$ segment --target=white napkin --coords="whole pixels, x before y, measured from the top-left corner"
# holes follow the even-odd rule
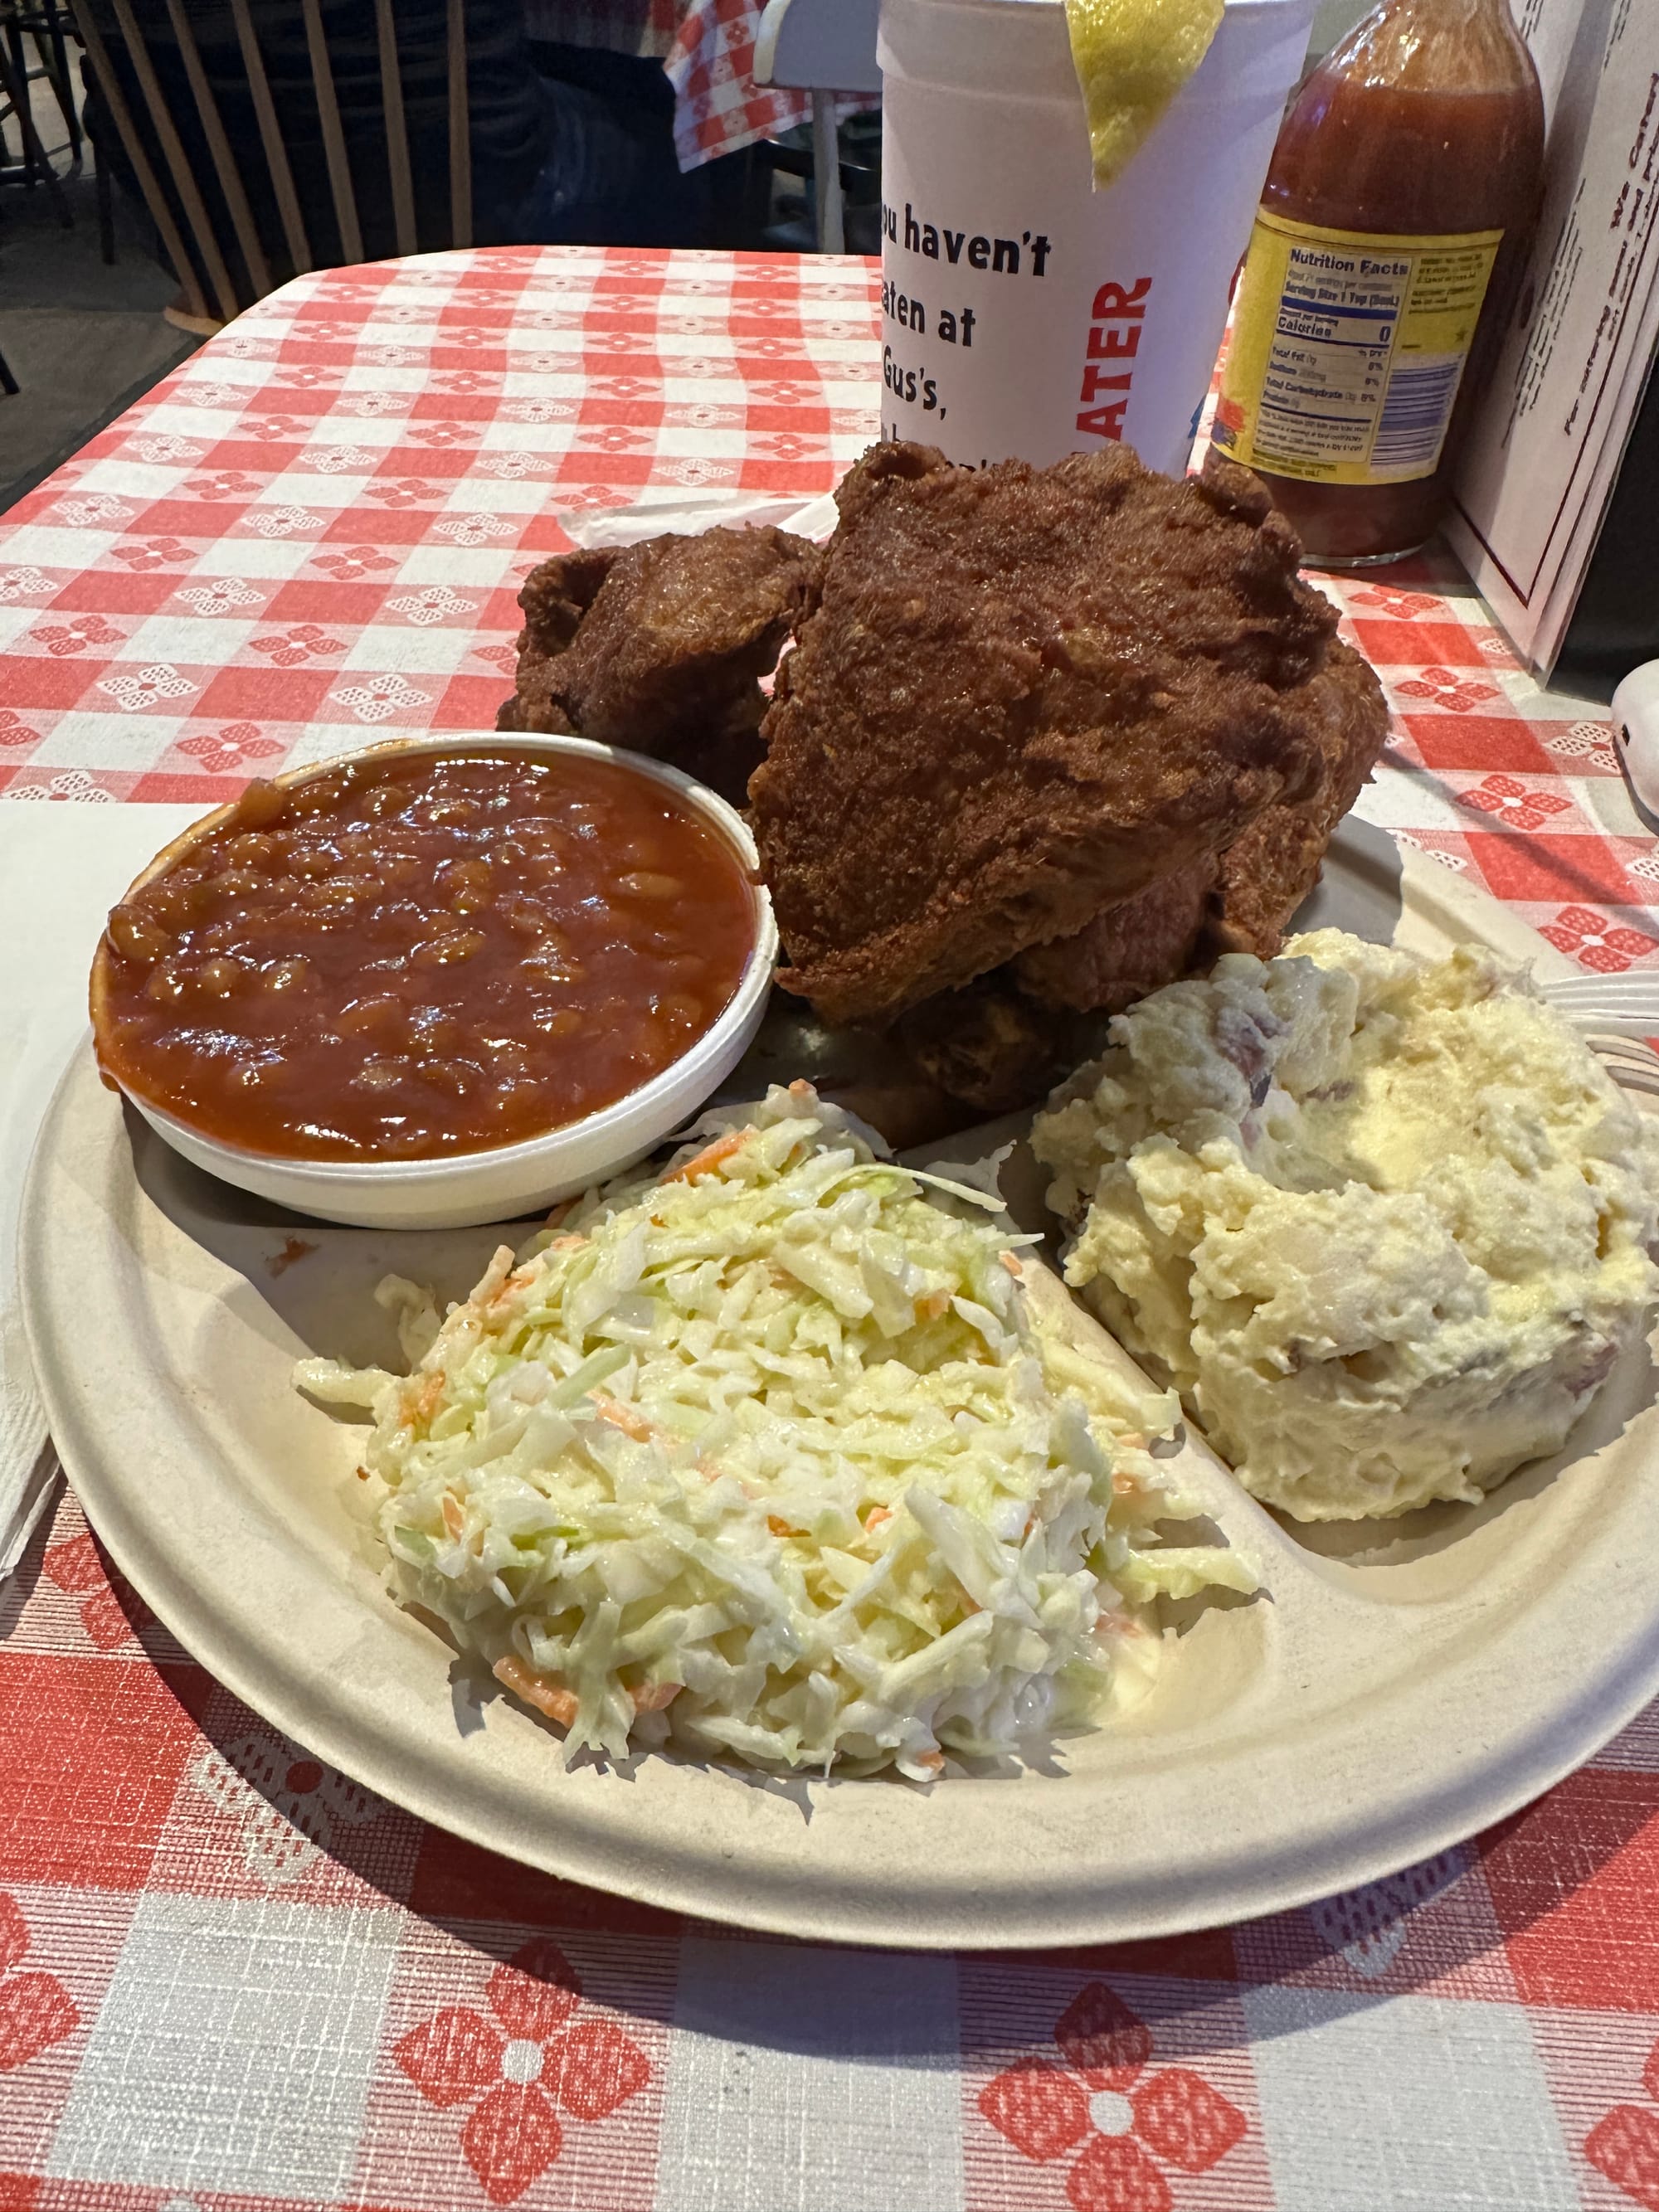
[[[10,1573],[47,1504],[58,1471],[27,1359],[16,1279],[16,1237],[21,1192],[36,1134],[64,1068],[87,1028],[86,989],[91,959],[108,909],[148,859],[203,810],[182,806],[9,803],[0,799],[0,1580]]]
[[[623,506],[559,510],[556,520],[578,547],[625,546],[665,532],[695,535],[715,526],[744,527],[773,526],[810,538],[825,538],[834,529],[838,517],[832,494],[804,503],[792,497],[728,491],[697,494],[671,493],[662,490]]]

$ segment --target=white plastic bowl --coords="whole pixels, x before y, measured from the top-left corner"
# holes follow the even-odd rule
[[[776,928],[752,839],[740,815],[714,793],[659,760],[573,737],[505,734],[436,736],[383,745],[305,766],[276,779],[283,787],[301,785],[361,757],[518,754],[605,759],[665,787],[692,808],[738,857],[754,887],[755,942],[737,990],[715,1023],[659,1075],[605,1109],[536,1138],[489,1150],[431,1160],[340,1161],[293,1158],[244,1149],[204,1134],[129,1091],[131,1103],[164,1140],[191,1164],[244,1190],[322,1220],[358,1226],[428,1229],[469,1226],[533,1213],[637,1162],[696,1111],[741,1058],[763,1021],[778,948]],[[185,832],[138,876],[128,895],[167,867],[231,810],[222,808]]]

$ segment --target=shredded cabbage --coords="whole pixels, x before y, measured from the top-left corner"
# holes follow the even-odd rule
[[[1224,1547],[1160,1545],[1157,1524],[1191,1510],[1162,1485],[1146,1432],[1179,1411],[1164,1394],[1085,1403],[1062,1353],[1037,1339],[1018,1285],[1018,1247],[994,1197],[880,1160],[847,1117],[800,1082],[753,1107],[709,1115],[659,1181],[629,1181],[590,1194],[517,1256],[502,1247],[470,1298],[441,1321],[398,1278],[379,1293],[418,1360],[407,1377],[307,1361],[296,1378],[316,1395],[374,1407],[365,1470],[386,1486],[379,1516],[393,1595],[436,1617],[513,1692],[568,1727],[567,1752],[665,1743],[779,1769],[893,1766],[917,1780],[938,1775],[945,1755],[999,1757],[1096,1704],[1115,1676],[1141,1674],[1158,1640],[1150,1601],[1255,1580]]]

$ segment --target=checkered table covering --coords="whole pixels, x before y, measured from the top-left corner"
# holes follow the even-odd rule
[[[751,74],[763,0],[692,0],[684,8],[664,66],[676,93],[675,135],[677,153],[682,171],[780,134],[811,118],[810,93],[757,87]],[[845,102],[840,112],[871,104],[867,98]]]
[[[0,2212],[446,2212],[493,2204],[630,2212],[1326,2212],[1659,2209],[1659,1707],[1540,1803],[1466,1848],[1312,1908],[1188,1939],[1020,1957],[878,1955],[734,1936],[537,1876],[423,1826],[311,1759],[220,1688],[122,1587],[68,1498],[0,1598]],[[516,583],[562,539],[558,510],[709,485],[811,495],[828,487],[876,427],[873,273],[865,264],[567,251],[453,255],[304,278],[244,317],[9,514],[0,544],[0,805],[225,799],[248,776],[397,730],[487,726],[509,680]],[[1361,811],[1506,900],[1589,969],[1653,963],[1659,858],[1629,809],[1601,714],[1534,687],[1449,571],[1423,564],[1340,588],[1351,634],[1379,666],[1396,710],[1394,744]]]

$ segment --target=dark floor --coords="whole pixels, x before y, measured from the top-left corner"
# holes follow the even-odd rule
[[[32,87],[36,125],[63,184],[73,225],[65,230],[45,187],[0,180],[0,349],[21,388],[16,396],[0,396],[0,511],[19,497],[191,352],[198,342],[163,321],[161,311],[178,289],[146,248],[143,221],[116,198],[116,261],[106,266],[100,258],[89,148],[82,173],[73,173],[63,119],[44,84]],[[15,126],[9,125],[10,158],[18,152]]]

